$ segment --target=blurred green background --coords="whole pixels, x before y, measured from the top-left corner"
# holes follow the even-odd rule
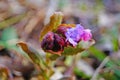
[[[9,71],[6,73],[13,75],[14,80],[40,80],[33,76],[31,77],[33,70],[34,72],[34,67],[28,58],[27,59],[24,57],[28,57],[25,53],[16,46],[16,42],[20,41],[24,41],[28,43],[38,51],[42,54],[41,55],[45,56],[45,52],[41,50],[40,45],[39,36],[40,38],[40,33],[44,26],[45,25],[49,22],[50,16],[55,12],[62,12],[64,16],[62,24],[63,23],[73,24],[77,24],[81,23],[85,28],[90,28],[92,32],[93,36],[93,40],[94,39],[96,43],[91,47],[87,50],[77,55],[77,57],[76,61],[73,60],[73,56],[68,56],[61,60],[61,59],[56,60],[53,67],[55,68],[55,72],[57,76],[53,76],[52,75],[51,80],[101,80],[119,80],[120,78],[120,0],[0,0],[0,70],[0,75],[2,75],[3,77],[2,71],[3,65],[7,67],[10,71],[10,74]],[[72,73],[72,78],[63,78],[67,75],[71,75]],[[76,62],[76,65],[74,65],[74,62]],[[67,65],[67,68],[65,68],[65,65]]]

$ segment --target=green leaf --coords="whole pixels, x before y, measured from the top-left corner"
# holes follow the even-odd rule
[[[114,38],[113,40],[112,38],[113,49],[114,51],[118,51],[119,49],[119,43],[118,38]]]
[[[50,18],[50,22],[44,27],[40,34],[40,41],[41,41],[44,35],[49,31],[51,31],[55,29],[60,25],[62,21],[63,15],[61,12],[55,12]]]
[[[74,68],[74,71],[75,75],[79,76],[80,77],[81,77],[86,80],[90,79],[90,76],[88,76],[83,72],[78,69],[79,68]]]
[[[78,47],[74,47],[76,48],[70,46],[66,47],[65,48],[62,54],[63,55],[74,55],[78,53],[82,52],[87,49],[95,43],[95,41],[93,40],[91,40],[87,42],[82,41],[76,46]]]
[[[116,77],[114,73],[110,72],[106,72],[102,74],[101,74],[103,78],[104,76],[105,80],[118,80],[120,79]]]
[[[48,58],[51,60],[56,60],[59,56],[60,58],[60,56],[56,54],[46,53],[48,54],[47,57]]]
[[[80,48],[78,47],[74,48],[70,46],[68,47],[66,47],[63,52],[62,55],[66,56],[69,55],[74,55],[81,52],[85,50],[85,49]]]
[[[18,39],[18,36],[16,31],[15,28],[11,27],[7,27],[9,28],[5,28],[3,31],[1,35],[0,46],[4,46],[3,47],[8,49],[12,49],[16,47],[16,43]]]
[[[27,53],[27,54],[33,62],[41,67],[43,66],[46,67],[44,66],[48,67],[46,63],[44,62],[43,58],[35,49],[23,42],[20,42],[16,44],[21,47],[23,51]],[[41,62],[41,63],[40,64],[40,62]]]
[[[14,39],[17,39],[18,36],[17,35],[15,28],[11,27],[7,27],[9,28],[4,29],[2,33],[1,38],[2,41],[6,41]]]
[[[108,33],[110,35],[113,46],[113,50],[116,51],[118,51],[119,47],[119,42],[118,38],[119,34],[119,28],[115,26],[109,30]],[[112,36],[112,37],[111,38],[111,36]]]
[[[89,48],[89,50],[97,59],[101,61],[105,59],[104,58],[107,56],[105,54],[93,46]]]
[[[89,50],[98,60],[103,61],[106,56],[103,52],[92,46],[92,47],[89,48]],[[112,68],[112,69],[116,75],[120,77],[120,70],[118,68],[117,70],[115,66],[118,66],[115,64],[116,63],[111,60],[109,60],[106,65],[107,67]]]

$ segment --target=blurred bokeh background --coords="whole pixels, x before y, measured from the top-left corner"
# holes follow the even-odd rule
[[[45,25],[49,22],[50,16],[55,12],[62,12],[64,16],[63,23],[73,24],[77,24],[81,23],[85,28],[90,28],[93,34],[93,37],[96,42],[91,48],[76,56],[79,56],[76,62],[76,66],[73,67],[72,56],[68,56],[67,58],[56,60],[56,64],[54,64],[54,67],[56,67],[56,76],[51,76],[54,77],[50,80],[58,80],[54,78],[61,78],[66,74],[70,74],[74,75],[74,79],[73,78],[69,79],[60,79],[62,80],[119,80],[120,78],[120,0],[0,0],[0,68],[1,70],[0,75],[2,75],[2,70],[7,67],[9,76],[14,78],[14,80],[39,80],[34,77],[30,77],[33,71],[34,71],[34,67],[32,63],[22,55],[26,56],[16,45],[17,40],[18,41],[24,41],[28,43],[44,55],[44,52],[41,50],[40,45],[39,36],[40,38],[40,33],[44,26]],[[66,65],[70,67],[65,69],[65,68],[61,70],[60,66],[65,67],[64,65]]]

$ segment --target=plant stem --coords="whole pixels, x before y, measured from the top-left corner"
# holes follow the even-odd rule
[[[97,80],[97,77],[100,71],[106,64],[109,60],[109,57],[106,57],[102,62],[98,68],[97,68],[92,77],[91,80]]]

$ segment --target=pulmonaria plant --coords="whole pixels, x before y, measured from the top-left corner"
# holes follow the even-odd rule
[[[91,30],[89,29],[84,29],[84,27],[80,24],[76,24],[75,27],[68,25],[70,26],[65,25],[61,25],[55,30],[57,31],[52,32],[48,32],[44,37],[41,43],[41,46],[43,49],[44,50],[51,53],[61,55],[61,54],[64,50],[64,48],[69,46],[76,47],[81,40],[86,41],[88,41],[92,39],[92,37]]]

